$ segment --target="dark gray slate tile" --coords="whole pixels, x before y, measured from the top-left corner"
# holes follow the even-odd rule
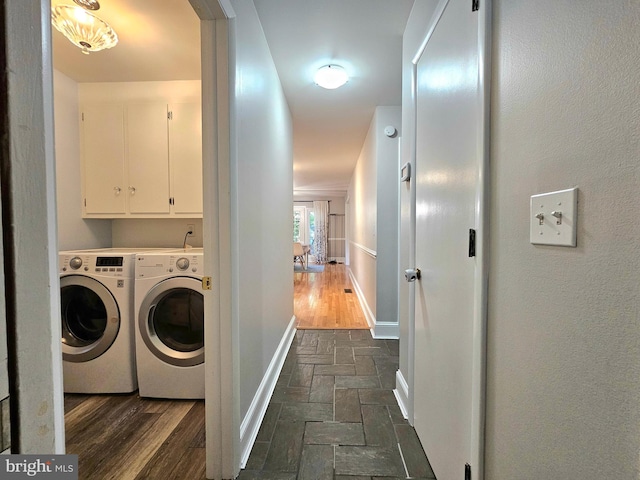
[[[337,475],[333,478],[335,478],[335,480],[371,480],[371,477],[367,476],[349,476]]]
[[[291,356],[288,355],[284,363],[281,371],[281,375],[286,374],[291,374],[292,371],[297,362],[296,361],[295,355]]]
[[[336,346],[362,347],[371,347],[376,346],[374,340],[370,338],[368,339],[351,340],[345,339],[336,339]]]
[[[365,356],[355,356],[356,375],[362,376],[365,375],[378,375],[373,359],[373,357]]]
[[[303,346],[317,346],[318,340],[318,333],[311,332],[307,330],[303,336],[301,342],[300,340],[300,345]]]
[[[360,329],[358,330],[351,330],[350,332],[350,336],[351,340],[355,341],[360,340],[373,340],[373,339],[369,330],[365,329]]]
[[[297,365],[293,368],[289,385],[290,387],[301,386],[306,387],[310,387],[311,385],[313,374],[313,364],[304,364],[302,365]]]
[[[372,357],[376,365],[386,365],[390,364],[395,365],[397,370],[397,368],[399,364],[399,358],[400,357],[388,355],[390,356],[376,356]]]
[[[302,444],[304,432],[304,422],[279,420],[277,424],[271,443],[264,465],[263,469],[267,471],[286,472],[297,472],[299,460],[302,448]]]
[[[402,424],[408,424],[407,420],[404,417],[398,405],[388,405],[387,407],[389,411],[392,421],[395,425]]]
[[[267,442],[271,441],[272,436],[275,429],[281,408],[281,404],[272,402],[268,406],[263,419],[260,429],[256,438],[256,442]]]
[[[318,332],[317,330],[319,340],[324,340],[331,339],[331,340],[335,339],[336,334],[336,330],[319,330]]]
[[[434,474],[415,431],[410,425],[395,425],[396,432],[409,476],[425,478],[435,478]]]
[[[302,455],[298,479],[320,480],[333,480],[334,447],[330,445],[304,445]]]
[[[298,355],[310,355],[316,354],[317,347],[315,346],[297,346],[295,350],[295,354]]]
[[[276,386],[288,386],[291,376],[292,375],[288,374],[281,373],[276,383]]]
[[[387,354],[386,347],[384,350],[380,347],[353,347],[354,355],[359,356],[382,356]]]
[[[267,472],[262,472],[260,480],[296,480],[298,474],[292,473],[287,473]]]
[[[405,477],[406,475],[400,454],[397,448],[393,449],[387,449],[378,447],[344,446],[335,447],[335,473],[341,475],[387,476]]]
[[[361,423],[362,419],[358,393],[356,389],[337,389],[335,392],[335,421],[340,422],[348,422]]]
[[[309,402],[328,403],[333,403],[334,397],[334,376],[314,375],[309,397]]]
[[[355,365],[316,365],[314,372],[315,375],[330,375],[334,376],[339,375],[343,376],[346,375],[356,375]]]
[[[390,353],[392,355],[398,356],[399,354],[399,340],[386,339],[385,342]]]
[[[333,338],[329,339],[324,338],[320,336],[316,349],[315,354],[327,354],[333,356],[334,352],[334,346],[335,342]]]
[[[282,420],[307,421],[331,421],[333,418],[333,405],[329,403],[292,403],[288,404],[284,404],[281,409],[280,418]]]
[[[390,364],[385,365],[377,365],[378,374],[382,388],[392,389],[395,388],[396,382],[396,378],[397,366]]]
[[[277,386],[271,398],[271,402],[282,402],[280,403],[288,402],[286,403],[296,402],[300,403],[304,402],[308,402],[309,398],[310,387],[295,387]]]
[[[307,422],[305,431],[304,442],[306,444],[346,445],[365,445],[365,438],[362,424],[358,423],[316,422]]]
[[[363,429],[364,427],[366,446],[376,446],[390,448],[397,446],[397,441],[393,424],[389,415],[387,407],[383,405],[363,405],[362,409]]]
[[[336,376],[335,379],[336,388],[380,388],[380,384],[379,380],[377,376],[362,376],[356,375],[354,376]]]
[[[354,364],[353,348],[349,347],[343,347],[345,346],[340,347],[336,346],[335,351],[335,364]]]
[[[388,389],[359,389],[359,393],[360,403],[364,405],[366,404],[377,405],[397,405],[397,401],[392,391]]]
[[[270,442],[260,442],[256,441],[253,446],[245,468],[248,470],[261,470],[263,466],[270,446]]]
[[[297,360],[298,364],[316,364],[329,365],[333,364],[334,356],[326,354],[324,355],[318,355],[314,354],[312,355],[298,355]]]

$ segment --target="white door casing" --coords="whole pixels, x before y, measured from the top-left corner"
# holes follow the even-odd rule
[[[465,464],[471,465],[471,479],[481,479],[483,473],[484,385],[486,298],[486,273],[484,249],[487,223],[485,217],[488,133],[488,37],[489,1],[480,2],[478,11],[472,11],[472,2],[461,0],[441,0],[434,21],[414,59],[413,84],[416,113],[416,207],[416,267],[421,268],[422,278],[416,284],[415,295],[414,403],[414,424],[436,475],[441,480],[465,479]],[[477,231],[475,257],[469,257],[469,229]]]

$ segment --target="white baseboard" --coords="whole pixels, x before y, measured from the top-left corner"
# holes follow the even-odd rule
[[[280,373],[285,361],[296,331],[296,317],[293,316],[276,350],[247,412],[241,424],[240,431],[240,444],[241,450],[240,469],[244,468],[248,459],[274,390]]]
[[[366,319],[367,323],[373,334],[373,330],[375,326],[376,321],[374,316],[358,283],[350,267],[348,270],[349,276],[354,288],[355,292],[357,296]]]
[[[378,339],[399,339],[399,324],[390,322],[381,322],[377,321],[372,332],[373,338]]]
[[[399,339],[399,324],[396,322],[378,322],[370,308],[364,295],[351,269],[348,269],[350,279],[352,283],[368,324],[373,338],[378,339]]]
[[[393,391],[399,406],[404,418],[407,419],[409,418],[409,387],[400,370],[396,370],[396,387]]]

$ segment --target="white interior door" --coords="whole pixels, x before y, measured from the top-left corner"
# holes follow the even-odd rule
[[[416,285],[414,411],[415,426],[438,480],[459,480],[465,478],[465,465],[469,463],[473,480],[481,479],[482,420],[482,376],[478,362],[483,363],[483,337],[484,311],[481,306],[484,302],[482,255],[469,257],[469,230],[473,229],[482,235],[484,160],[484,94],[482,41],[484,12],[472,11],[472,2],[465,0],[450,0],[439,3],[439,17],[414,61],[414,81],[416,108],[416,265],[423,275]]]

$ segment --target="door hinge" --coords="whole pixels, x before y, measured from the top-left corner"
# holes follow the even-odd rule
[[[467,480],[471,480],[471,467],[468,463],[466,464],[465,465],[465,475],[464,479]]]
[[[84,206],[86,207],[87,206],[86,197],[84,200]]]
[[[468,253],[468,257],[475,257],[476,255],[476,231],[473,229],[469,229],[469,240]]]
[[[168,119],[171,120],[172,120],[173,117],[172,112],[173,111],[168,111]]]
[[[480,0],[472,0],[472,12],[478,11],[479,10],[479,6]]]
[[[175,204],[174,199],[174,197],[170,197],[169,199],[169,203],[170,205],[174,205]]]
[[[84,113],[83,111],[81,115],[82,121],[84,121]]]
[[[212,279],[210,276],[206,276],[202,278],[202,289],[205,290],[211,290],[212,288]]]

